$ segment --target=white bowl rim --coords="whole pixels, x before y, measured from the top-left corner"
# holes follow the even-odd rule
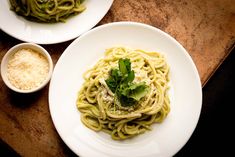
[[[45,49],[41,46],[37,44],[33,43],[20,43],[10,48],[6,53],[2,59],[1,64],[1,76],[3,81],[6,85],[7,87],[16,92],[21,93],[32,93],[38,91],[44,87],[50,81],[53,70],[53,62],[51,57],[47,50]],[[11,84],[7,77],[6,72],[7,64],[10,56],[12,56],[17,50],[27,48],[35,50],[39,53],[45,56],[49,64],[49,70],[48,74],[46,78],[40,85],[35,88],[34,88],[27,90],[22,90],[17,88]]]

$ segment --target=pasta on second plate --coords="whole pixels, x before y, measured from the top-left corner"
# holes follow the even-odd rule
[[[68,18],[73,15],[77,15],[85,10],[85,8],[82,4],[84,0],[9,0],[11,5],[11,10],[15,11],[17,14],[22,16],[28,19],[33,21],[49,23],[60,22],[65,22],[67,18]]]
[[[78,94],[77,102],[77,107],[81,114],[81,120],[85,126],[96,131],[103,131],[111,135],[114,140],[122,140],[136,136],[150,130],[153,123],[162,122],[166,117],[170,111],[170,102],[168,94],[169,72],[169,67],[163,54],[155,52],[148,52],[141,50],[135,50],[123,47],[112,47],[114,48],[107,49],[105,53],[105,57],[99,60],[94,66],[94,67],[85,72],[83,76],[85,81]]]

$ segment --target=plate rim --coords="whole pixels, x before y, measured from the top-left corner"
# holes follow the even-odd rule
[[[196,127],[197,127],[201,113],[202,105],[202,88],[200,76],[196,66],[192,58],[184,47],[173,37],[171,35],[160,29],[150,25],[138,22],[126,21],[120,21],[118,22],[114,22],[101,25],[94,28],[84,33],[77,38],[67,47],[59,58],[55,66],[55,71],[56,69],[56,65],[59,64],[66,54],[69,53],[70,49],[74,47],[78,42],[88,35],[100,30],[101,29],[105,29],[106,27],[110,27],[119,25],[123,25],[143,27],[150,29],[154,31],[157,31],[171,39],[182,51],[192,67],[193,72],[196,76],[197,77],[195,82],[197,85],[197,87],[200,87],[199,95],[198,99],[199,99],[200,104],[198,104],[198,112],[196,116],[196,119],[195,124],[191,130],[190,134],[188,134],[188,138],[184,142],[179,148],[179,149],[172,154],[173,155],[174,155],[182,149],[189,140],[194,132]],[[75,150],[74,146],[69,143],[61,134],[54,122],[55,121],[55,117],[53,115],[51,108],[51,99],[50,95],[52,86],[51,80],[49,87],[48,97],[49,103],[49,107],[50,113],[52,120],[57,132],[66,145],[77,155],[83,156],[84,155],[78,153],[80,148],[78,146]],[[54,78],[54,71],[51,79],[53,80]]]
[[[2,27],[1,22],[0,25],[0,30],[4,32],[8,35],[18,40],[25,42],[36,43],[36,44],[45,45],[57,44],[65,42],[76,39],[77,38],[81,35],[90,30],[94,28],[104,17],[108,12],[112,6],[114,1],[115,0],[107,0],[108,4],[109,2],[109,7],[108,5],[107,10],[104,11],[104,14],[88,27],[83,31],[79,33],[75,33],[75,34],[62,39],[54,39],[53,41],[49,41],[43,42],[42,40],[36,39],[27,39],[23,37],[19,36],[21,35],[16,35],[9,30]],[[28,23],[36,23],[38,22],[29,21],[27,20]],[[17,17],[20,16],[15,14],[16,18]],[[0,1],[0,4],[4,2]],[[1,8],[0,10],[0,15],[1,13]],[[10,9],[8,9],[9,11],[10,13]],[[24,18],[22,17],[21,17],[19,18]],[[8,1],[7,3],[9,3]]]

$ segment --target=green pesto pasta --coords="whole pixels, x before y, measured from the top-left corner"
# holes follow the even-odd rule
[[[63,22],[65,22],[67,18],[78,14],[84,11],[86,7],[82,4],[84,0],[9,0],[11,5],[10,9],[17,13],[17,14],[26,18],[32,21],[48,23]]]
[[[78,93],[77,102],[76,101],[77,107],[81,114],[81,122],[87,127],[95,131],[103,131],[111,135],[112,139],[117,140],[122,140],[136,136],[150,130],[153,123],[159,123],[163,121],[170,111],[170,102],[168,94],[169,72],[169,67],[163,55],[156,52],[148,52],[141,50],[135,50],[123,47],[112,47],[114,48],[107,49],[105,53],[105,57],[99,60],[94,66],[94,67],[85,72],[83,76],[85,81]],[[120,104],[115,101],[115,95],[109,88],[105,81],[109,77],[111,68],[116,68],[120,59],[127,58],[131,60],[131,67],[135,73],[135,77],[133,82],[137,84],[144,81],[146,85],[150,88],[148,94],[143,97],[133,106],[120,106]]]

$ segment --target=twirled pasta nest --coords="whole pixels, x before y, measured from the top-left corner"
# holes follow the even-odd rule
[[[113,139],[118,140],[126,139],[137,135],[146,132],[147,130],[151,130],[151,124],[158,122],[162,122],[166,117],[170,111],[168,91],[169,75],[169,67],[164,56],[162,54],[155,52],[146,52],[142,50],[134,50],[123,47],[116,47],[108,49],[105,53],[105,57],[99,60],[94,67],[88,70],[84,75],[85,82],[84,83],[78,94],[77,103],[77,107],[81,114],[81,120],[85,126],[96,131],[103,131],[109,133]],[[147,95],[140,99],[134,106],[126,107],[122,107],[115,99],[114,93],[110,90],[105,81],[109,76],[110,69],[117,67],[118,60],[122,58],[130,58],[132,68],[135,72],[135,77],[134,82],[137,83],[143,81],[149,86],[150,90]]]

